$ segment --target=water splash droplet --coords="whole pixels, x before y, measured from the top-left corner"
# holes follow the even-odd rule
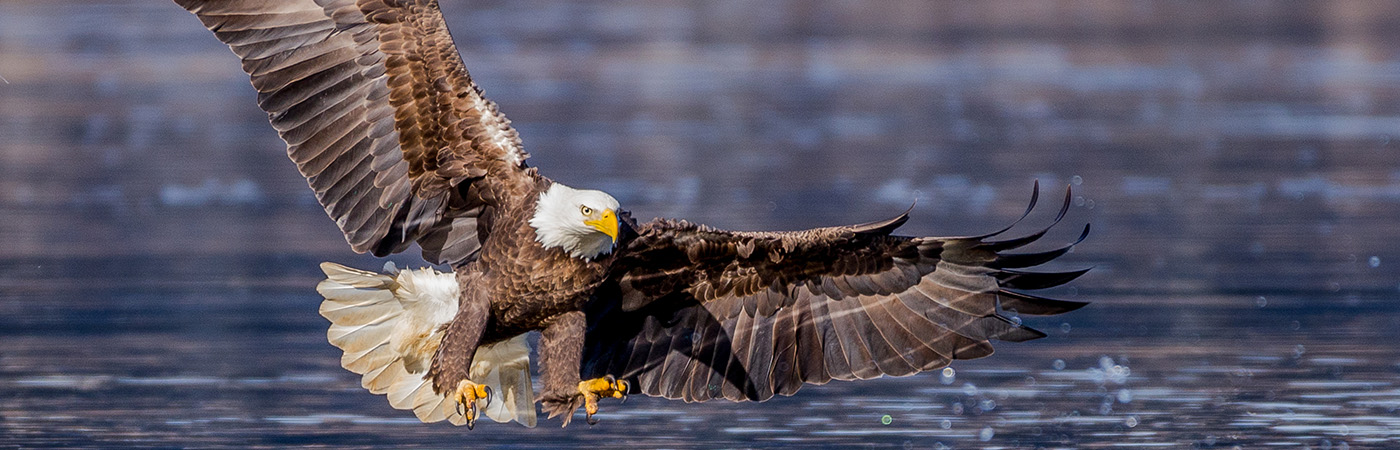
[[[1053,361],[1052,366],[1055,370],[1062,370],[1066,367],[1066,363],[1063,360],[1057,359]]]
[[[979,433],[978,437],[980,441],[985,442],[989,441],[993,438],[995,434],[994,430],[990,427],[984,427]]]
[[[891,415],[886,414],[882,416],[880,420],[883,425],[889,425],[892,423],[893,419]]]
[[[951,429],[952,424],[951,420],[947,419],[943,419],[940,423],[940,427],[945,430]]]
[[[1369,267],[1374,268],[1379,267],[1381,263],[1381,259],[1377,256],[1371,256],[1368,261]]]
[[[1081,185],[1083,181],[1082,177],[1078,175],[1074,175],[1071,179],[1071,184],[1077,186]]]
[[[1060,324],[1060,330],[1064,333],[1068,333],[1070,332],[1072,327],[1071,326],[1068,322],[1067,322]]]
[[[1124,421],[1124,425],[1130,428],[1135,428],[1138,424],[1138,419],[1134,416],[1130,416]]]
[[[953,368],[949,367],[945,367],[940,373],[940,382],[945,385],[950,385],[955,381],[956,377],[956,372]]]
[[[1268,302],[1267,298],[1264,296],[1259,296],[1255,298],[1255,303],[1257,307],[1262,308],[1267,306]]]

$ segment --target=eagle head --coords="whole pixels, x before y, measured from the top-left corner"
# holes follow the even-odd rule
[[[619,230],[619,222],[616,214],[619,204],[617,200],[603,191],[574,189],[559,183],[553,183],[546,191],[540,194],[534,213],[529,222],[536,232],[536,240],[546,248],[558,247],[573,257],[589,260],[611,252],[617,241]]]

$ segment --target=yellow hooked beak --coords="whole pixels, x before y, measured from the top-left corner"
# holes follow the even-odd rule
[[[615,244],[618,238],[619,230],[619,224],[614,211],[611,209],[607,209],[601,212],[597,219],[587,220],[584,223],[609,236]]]

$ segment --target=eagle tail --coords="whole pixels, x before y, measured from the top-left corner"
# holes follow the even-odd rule
[[[433,391],[431,382],[425,376],[443,336],[443,326],[452,320],[458,308],[458,284],[453,274],[438,272],[430,268],[398,271],[391,263],[385,265],[385,275],[327,262],[320,265],[327,277],[316,288],[325,299],[319,312],[332,323],[327,333],[330,343],[343,350],[342,367],[363,376],[361,385],[372,393],[386,395],[393,408],[413,411],[422,422],[430,423],[446,420],[456,425],[464,425],[468,421],[458,410],[455,401]],[[536,424],[529,364],[530,345],[523,334],[514,338],[478,347],[469,375],[471,381],[489,386],[497,393],[490,403],[479,405],[488,417],[497,422],[516,421],[531,428]]]
[[[536,423],[536,414],[529,362],[530,345],[526,339],[527,334],[521,334],[512,339],[481,347],[477,350],[469,377],[472,381],[490,386],[494,389],[495,395],[490,404],[486,405],[484,411],[485,415],[498,422],[506,422],[514,420],[528,427],[534,427]]]

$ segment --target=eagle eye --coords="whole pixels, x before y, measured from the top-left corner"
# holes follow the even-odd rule
[[[593,210],[590,207],[586,206],[581,206],[580,211],[583,215],[587,216],[591,216],[593,214]]]

